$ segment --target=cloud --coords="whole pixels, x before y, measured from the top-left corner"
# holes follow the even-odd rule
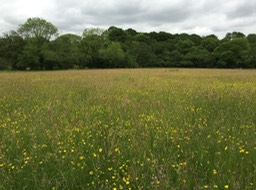
[[[115,26],[124,28],[133,28],[139,31],[164,31],[172,33],[196,33],[200,35],[206,35],[214,33],[222,38],[227,32],[238,31],[248,34],[256,32],[256,1],[252,0],[176,0],[169,1],[167,0],[131,0],[127,1],[113,0],[71,0],[46,0],[42,1],[32,0],[0,0],[1,5],[0,10],[0,22],[1,26],[0,33],[13,29],[17,29],[18,25],[24,23],[28,17],[41,17],[51,22],[58,27],[61,32],[80,33],[86,28],[91,27],[96,27],[107,28],[110,26]]]

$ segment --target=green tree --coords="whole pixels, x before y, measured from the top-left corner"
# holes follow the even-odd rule
[[[170,57],[168,66],[173,67],[177,67],[182,66],[179,64],[183,61],[184,57],[178,50],[174,50],[170,53]]]
[[[81,43],[81,37],[77,35],[71,34],[66,34],[60,36],[56,39],[47,45],[43,50],[44,59],[45,63],[45,69],[60,69],[79,68],[84,68],[85,66],[83,63],[83,55],[80,47]]]
[[[84,64],[89,67],[92,68],[102,67],[101,66],[101,61],[99,53],[99,50],[108,45],[109,43],[106,32],[101,33],[97,32],[100,30],[98,29],[90,28],[92,29],[85,29],[82,36],[81,47],[82,52],[84,57]]]
[[[224,41],[228,41],[238,38],[245,38],[246,37],[243,33],[234,31],[235,32],[229,33],[225,34],[227,35],[221,40],[223,41],[226,42]]]
[[[18,28],[18,33],[19,33],[24,37],[27,39],[35,38],[39,40],[40,39],[50,40],[52,38],[57,36],[58,34],[58,29],[51,23],[41,18],[34,17],[36,18],[28,18],[27,21]]]
[[[129,36],[127,32],[120,28],[119,28],[112,26],[106,31],[106,32],[108,36],[108,39],[111,41],[120,42],[124,42],[128,40],[129,40]]]
[[[22,53],[18,59],[17,68],[21,69],[30,68],[28,69],[38,70],[45,69],[46,67],[44,57],[45,57],[43,52],[45,47],[50,41],[52,39],[58,35],[58,31],[56,27],[52,24],[43,19],[39,18],[29,18],[24,24],[20,25],[18,29],[18,33],[25,39],[26,43],[26,44]]]
[[[42,47],[40,46],[38,46],[38,44],[36,40],[30,40],[28,44],[27,42],[22,52],[18,58],[18,61],[16,65],[17,69],[23,70],[27,69],[28,70],[42,70],[43,68],[43,62]]]
[[[194,42],[193,42],[189,39],[185,39],[187,40],[181,40],[176,43],[175,46],[178,51],[185,55],[185,54],[189,52],[191,48],[195,45]]]
[[[192,47],[189,52],[185,55],[185,60],[189,61],[193,63],[194,64],[190,66],[203,68],[208,67],[212,67],[214,62],[214,58],[212,57],[210,52],[202,47],[198,46],[194,47]]]
[[[116,68],[125,67],[126,67],[125,62],[125,55],[124,51],[123,51],[120,43],[118,42],[112,42],[105,48],[100,49],[99,53],[100,57],[102,60],[102,67]]]
[[[16,65],[18,58],[22,52],[25,44],[24,40],[20,37],[18,33],[14,31],[9,31],[11,32],[6,33],[1,37],[0,38],[0,70],[5,70],[16,69]]]
[[[251,49],[250,54],[252,59],[251,60],[249,67],[251,67],[256,68],[256,34],[249,34],[247,37],[247,39],[249,42]]]
[[[157,60],[155,55],[153,51],[153,49],[149,44],[142,42],[141,42],[136,41],[132,43],[131,48],[129,51],[129,54],[136,58],[136,65],[138,65],[140,67],[153,67],[157,66]]]
[[[219,43],[219,41],[217,37],[215,36],[206,36],[208,37],[204,37],[201,42],[201,46],[210,52],[213,52],[216,47],[218,47]]]
[[[193,34],[189,36],[189,39],[197,46],[199,46],[201,44],[202,38],[202,37],[196,34]]]
[[[235,39],[223,43],[214,50],[213,55],[216,57],[217,61],[217,66],[220,67],[239,68],[249,67],[250,62],[252,58],[250,54],[251,50],[248,40],[244,38],[235,38]]]

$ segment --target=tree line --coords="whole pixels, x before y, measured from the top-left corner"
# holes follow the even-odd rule
[[[185,33],[181,34],[172,34],[165,32],[152,32],[148,33],[138,32],[133,29],[124,30],[120,28],[112,26],[105,30],[98,28],[85,29],[82,35],[68,34],[59,35],[57,27],[51,23],[41,18],[29,18],[26,22],[18,27],[17,31],[11,31],[3,34],[0,38],[0,70],[46,70],[69,69],[100,68],[127,68],[150,67],[182,67],[205,68],[256,68],[256,34],[245,35],[240,32],[235,32],[227,33],[223,39],[219,39],[216,35],[200,36],[196,34],[189,35]]]

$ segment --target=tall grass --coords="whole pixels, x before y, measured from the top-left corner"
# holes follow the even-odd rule
[[[140,69],[130,70],[94,70],[76,71],[0,73],[0,189],[108,189],[112,190],[123,189],[169,189],[176,190],[221,189],[256,190],[256,70],[249,70],[151,69]]]

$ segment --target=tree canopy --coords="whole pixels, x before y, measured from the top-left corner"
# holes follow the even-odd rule
[[[51,23],[43,19],[39,18],[28,18],[26,22],[23,24],[19,26],[18,31],[21,35],[22,36],[26,38],[38,38],[36,39],[42,38],[47,40],[51,40],[50,39],[58,34],[58,29]]]
[[[85,28],[82,35],[68,34],[58,35],[58,28],[51,23],[41,18],[29,18],[25,23],[18,26],[17,31],[11,31],[0,36],[0,70],[42,70],[92,68],[116,68],[149,67],[185,67],[208,68],[256,68],[256,34],[250,34],[246,35],[240,32],[235,31],[227,33],[223,39],[219,39],[216,35],[200,36],[196,34],[171,34],[163,31],[146,33],[137,31],[131,28],[125,30],[114,26],[110,27],[106,30],[99,28]]]

